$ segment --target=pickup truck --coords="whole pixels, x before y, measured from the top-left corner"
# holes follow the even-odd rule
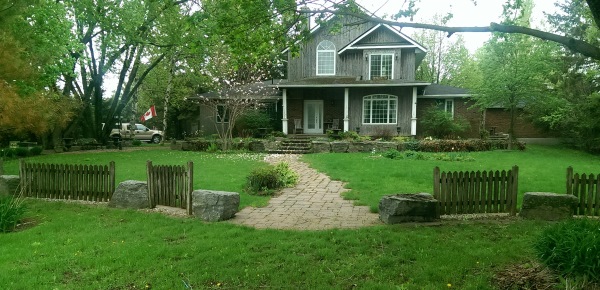
[[[163,137],[163,132],[158,130],[153,130],[141,124],[120,123],[120,126],[117,122],[113,128],[110,134],[111,138],[134,139],[145,141],[153,143],[160,143]]]

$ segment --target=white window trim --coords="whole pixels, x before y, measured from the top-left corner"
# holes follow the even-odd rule
[[[454,118],[455,104],[454,99],[445,99],[444,102],[444,108],[445,112],[449,112],[451,115],[452,119]],[[450,111],[448,108],[448,103],[449,101],[452,105],[452,107]]]
[[[392,57],[392,62],[391,75],[389,79],[394,79],[395,60],[395,53],[370,53],[369,55],[368,68],[369,80],[372,80],[371,72],[371,68],[372,56],[375,55],[381,55],[379,56],[387,55],[391,55]]]
[[[398,124],[398,112],[399,106],[398,97],[394,95],[386,94],[373,94],[371,95],[367,95],[363,97],[361,122],[363,125],[389,125]],[[393,99],[396,103],[395,109],[394,113],[396,122],[390,123],[376,123],[368,122],[370,123],[365,123],[365,102],[367,97],[371,97],[374,96],[387,96],[388,98],[388,112],[389,110],[389,101]],[[370,118],[370,122],[373,118],[373,115],[372,110],[373,106],[371,104],[370,109],[371,107]],[[370,99],[371,103],[374,100]],[[389,116],[388,114],[388,118],[389,120]]]
[[[336,68],[337,56],[335,46],[332,41],[327,40],[323,40],[317,45],[316,54],[316,75],[319,76],[329,76],[336,75]],[[331,52],[333,55],[333,73],[319,73],[319,52]],[[334,49],[330,50],[319,49],[319,47],[322,43],[327,41],[331,43],[334,47]]]

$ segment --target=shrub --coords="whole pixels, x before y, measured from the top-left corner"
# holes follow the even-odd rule
[[[448,140],[442,139],[440,140],[432,140],[410,141],[403,143],[402,147],[406,150],[429,152],[461,152],[482,151],[486,151],[500,149],[508,149],[508,141],[498,140],[485,140],[477,139],[455,140]],[[513,148],[521,150],[525,150],[525,143],[514,141],[513,144]]]
[[[581,277],[593,281],[600,282],[600,221],[584,218],[578,218],[559,223],[551,226],[544,230],[534,243],[534,247],[540,260],[549,267],[557,271],[564,276],[569,277]]]
[[[382,154],[383,157],[391,159],[396,159],[403,155],[402,154],[402,153],[397,150],[393,149],[387,151]]]
[[[340,132],[339,134],[341,139],[348,140],[357,141],[361,139],[361,137],[357,132],[353,131],[348,131],[344,132]]]
[[[374,129],[374,133],[372,134],[372,138],[375,139],[379,139],[383,140],[388,141],[392,140],[396,135],[395,131],[387,127],[377,127],[375,128]]]
[[[136,139],[132,141],[132,145],[135,146],[141,146],[142,142],[141,140]]]
[[[294,186],[298,180],[298,175],[290,169],[288,163],[283,162],[271,167],[271,165],[253,170],[247,178],[246,189],[249,194],[264,195],[271,195],[276,190],[286,187]]]
[[[17,224],[23,218],[25,211],[25,207],[23,203],[23,198],[19,197],[7,196],[0,196],[0,232],[8,232],[13,231]]]
[[[421,123],[425,132],[437,138],[444,138],[457,136],[469,128],[469,123],[463,118],[457,117],[453,118],[451,114],[443,110],[440,110],[437,106],[433,105],[425,110]]]
[[[11,158],[15,157],[16,154],[15,149],[10,148],[7,148],[0,150],[0,157]]]
[[[43,150],[43,148],[39,146],[35,146],[35,147],[30,148],[29,153],[33,156],[37,156],[41,154]]]
[[[14,149],[13,149],[17,157],[25,157],[29,155],[29,149],[26,147],[19,147]]]
[[[263,136],[259,136],[259,128],[271,128],[271,120],[268,114],[257,109],[255,110],[250,110],[244,113],[236,123],[236,129],[244,135],[244,136],[253,135],[256,137],[265,137]]]

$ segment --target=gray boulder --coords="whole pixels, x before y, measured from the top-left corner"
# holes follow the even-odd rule
[[[150,208],[150,201],[148,195],[147,182],[131,180],[126,180],[128,181],[121,182],[117,187],[113,195],[108,204],[109,207],[124,208],[137,209],[141,209]]]
[[[226,220],[232,218],[238,210],[240,202],[240,198],[239,194],[240,193],[208,190],[196,190],[192,192],[193,213],[196,217],[209,222]]]
[[[344,153],[348,152],[349,144],[348,142],[332,142],[331,144],[330,142],[331,150],[332,152],[337,153]]]
[[[530,219],[551,220],[549,221],[571,218],[575,211],[578,202],[577,197],[572,195],[551,193],[547,192],[528,192],[524,194],[523,203],[519,215],[524,218]]]
[[[15,195],[19,193],[20,177],[17,175],[0,175],[0,195]]]
[[[437,207],[438,201],[431,195],[427,193],[418,193],[414,194],[400,194],[384,196],[380,201],[379,206],[380,220],[387,224],[393,224],[407,222],[431,222],[439,219],[439,213]]]

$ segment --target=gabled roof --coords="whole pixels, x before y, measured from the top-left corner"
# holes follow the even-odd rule
[[[427,49],[400,31],[386,24],[379,23],[367,31],[362,34],[354,40],[339,50],[337,54],[341,54],[347,50],[352,49],[361,49],[384,48],[415,48],[420,50],[424,53],[427,52]],[[380,46],[363,45],[362,46],[360,42],[368,36],[373,33],[377,30],[382,27],[390,31],[395,34],[403,40],[405,40],[398,43],[389,43],[378,45]]]
[[[424,91],[418,97],[427,98],[442,98],[463,97],[470,97],[471,95],[466,89],[447,85],[435,84],[431,84],[426,87],[422,90]]]

